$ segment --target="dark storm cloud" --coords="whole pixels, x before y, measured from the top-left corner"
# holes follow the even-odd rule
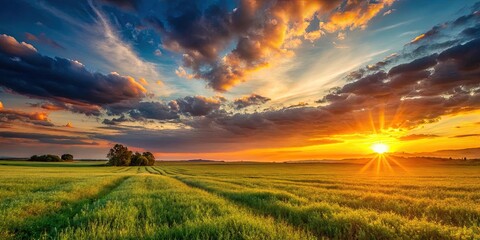
[[[256,94],[250,94],[252,95],[242,97],[242,98],[235,99],[233,103],[235,107],[235,109],[240,109],[255,105],[261,105],[271,100],[270,98],[264,97],[260,95]]]
[[[95,73],[90,72],[79,62],[57,57],[52,58],[39,54],[33,46],[25,42],[19,43],[15,38],[2,34],[0,37],[0,86],[16,93],[35,98],[44,99],[54,102],[58,105],[76,111],[96,115],[95,110],[95,106],[99,106],[116,103],[121,101],[138,100],[144,97],[146,92],[145,88],[134,80],[134,78],[113,73],[106,75],[97,72]]]
[[[55,135],[35,133],[13,132],[0,132],[0,137],[4,138],[13,139],[25,139],[30,140],[41,143],[53,144],[66,145],[98,145],[98,143],[89,140],[85,138],[79,137],[75,137],[60,135]]]

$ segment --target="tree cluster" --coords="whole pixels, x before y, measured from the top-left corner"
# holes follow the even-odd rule
[[[141,155],[138,151],[134,153],[127,148],[127,147],[117,143],[114,147],[109,150],[107,156],[109,160],[107,164],[113,166],[149,166],[154,165],[155,159],[154,155],[150,152],[143,152]]]
[[[37,156],[39,155],[34,155],[30,157],[29,161],[50,162],[60,162],[69,161],[73,161],[73,155],[69,154],[64,154],[60,157],[56,155],[48,154],[44,155]]]

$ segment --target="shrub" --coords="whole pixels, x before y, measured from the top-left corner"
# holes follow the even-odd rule
[[[69,154],[63,154],[61,157],[62,160],[65,161],[73,161],[73,155]]]

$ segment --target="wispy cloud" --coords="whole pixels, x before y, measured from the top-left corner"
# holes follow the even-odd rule
[[[401,26],[407,25],[417,21],[421,19],[412,19],[410,20],[404,21],[402,22],[387,26],[377,29],[373,30],[372,33],[376,33],[385,31],[397,28]]]
[[[142,60],[130,45],[122,41],[109,22],[107,18],[99,8],[91,1],[89,1],[89,5],[95,13],[96,21],[98,25],[97,27],[98,33],[103,34],[103,37],[96,40],[94,44],[100,53],[111,66],[119,72],[139,78],[144,78],[152,83],[156,82],[162,78],[157,69],[156,64]]]

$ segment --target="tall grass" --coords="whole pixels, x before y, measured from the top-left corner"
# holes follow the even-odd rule
[[[268,164],[246,163],[216,164],[208,163],[164,163],[147,167],[107,167],[83,163],[32,163],[16,161],[6,162],[2,161],[0,165],[0,239],[315,239],[480,239],[480,166],[444,165],[420,166],[410,166],[407,173],[369,174],[358,173],[362,165],[350,164]]]

